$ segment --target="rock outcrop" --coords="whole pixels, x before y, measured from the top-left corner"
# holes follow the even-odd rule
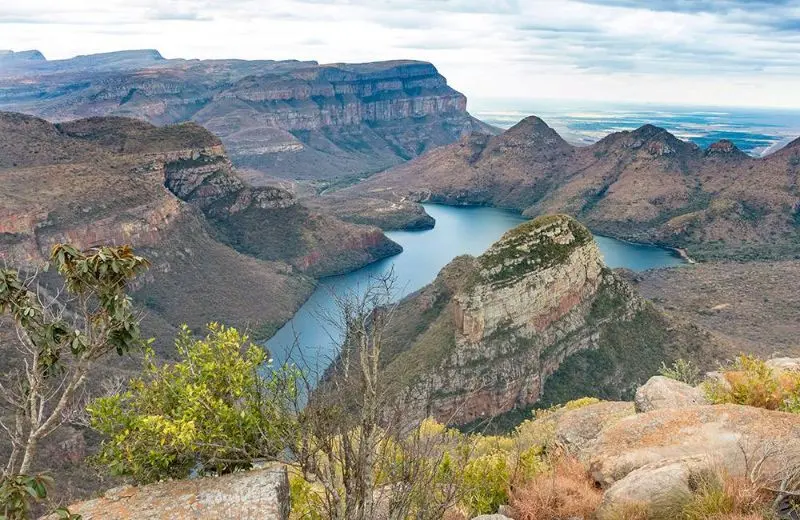
[[[632,397],[633,389],[656,371],[660,362],[681,352],[695,358],[712,350],[713,341],[699,331],[670,324],[604,265],[590,231],[564,214],[537,218],[510,231],[478,258],[462,257],[444,269],[433,284],[401,303],[388,335],[386,367],[387,379],[401,386],[417,388],[419,407],[442,421],[463,424],[541,402],[561,402],[584,395],[607,397]]]
[[[702,390],[679,381],[662,376],[654,376],[648,380],[646,384],[637,389],[634,400],[637,412],[645,412],[667,408],[681,408],[709,404]]]
[[[800,254],[800,193],[797,186],[800,146],[790,146],[763,158],[753,158],[741,152],[730,141],[721,141],[704,150],[650,124],[635,130],[614,133],[587,147],[570,146],[539,118],[531,116],[499,136],[474,135],[376,175],[339,193],[339,197],[369,197],[464,204],[481,204],[516,209],[530,216],[563,212],[575,216],[594,231],[619,238],[687,249],[692,258],[708,259],[723,258],[792,258]]]
[[[592,475],[606,490],[602,512],[610,511],[626,502],[656,504],[662,499],[689,494],[693,479],[714,471],[722,471],[731,476],[743,476],[752,472],[764,482],[777,482],[786,468],[800,453],[800,442],[797,435],[800,430],[800,415],[736,405],[713,405],[688,408],[663,409],[637,415],[623,419],[603,431],[598,440],[592,457],[591,468]]]
[[[102,497],[69,506],[70,513],[79,515],[86,520],[118,520],[151,519],[177,520],[200,518],[229,518],[269,520],[288,520],[290,507],[289,486],[286,469],[282,467],[276,467],[229,474],[225,476],[166,482],[140,487],[128,486],[109,490]],[[55,520],[55,516],[46,518]]]
[[[159,125],[194,120],[221,137],[234,162],[278,177],[311,179],[376,172],[410,159],[437,146],[451,143],[474,131],[495,132],[492,128],[472,118],[466,111],[466,97],[451,88],[431,63],[412,61],[320,65],[316,62],[220,60],[166,60],[155,50],[117,52],[56,61],[17,59],[17,52],[0,58],[15,65],[0,70],[0,108],[33,114],[57,121],[96,116],[118,115],[140,118]]]

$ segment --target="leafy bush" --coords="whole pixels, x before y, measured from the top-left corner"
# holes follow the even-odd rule
[[[296,398],[295,372],[289,367],[271,372],[265,351],[252,343],[235,329],[212,323],[205,339],[194,339],[189,329],[184,326],[175,342],[180,358],[178,363],[156,366],[152,352],[147,353],[144,375],[132,380],[127,391],[95,400],[88,408],[92,426],[107,438],[95,460],[116,474],[129,475],[141,483],[168,478],[184,478],[194,471],[219,474],[250,466],[253,459],[274,457],[293,441],[297,426],[289,408]]]
[[[52,478],[46,475],[17,475],[12,477],[5,477],[0,480],[0,520],[27,520],[30,516],[33,504],[40,504],[48,500],[48,489],[53,483]],[[55,517],[64,520],[81,520],[82,516],[70,513],[67,508],[59,508],[52,512]]]
[[[689,361],[682,359],[678,359],[669,366],[662,362],[659,372],[660,375],[694,386],[701,382],[701,377],[699,368]]]
[[[789,372],[775,372],[764,361],[752,356],[743,355],[738,357],[732,367],[722,372],[722,380],[712,380],[705,383],[706,394],[712,403],[730,403],[798,413],[800,409],[800,374]]]
[[[464,483],[465,491],[463,503],[472,516],[495,512],[499,506],[508,502],[508,491],[512,473],[507,454],[501,451],[480,456],[469,462],[464,471]]]
[[[299,520],[326,520],[324,516],[321,512],[324,511],[323,504],[324,496],[310,483],[301,475],[293,472],[289,477],[291,504],[291,518]]]

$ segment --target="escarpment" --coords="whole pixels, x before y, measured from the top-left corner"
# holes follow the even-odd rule
[[[584,394],[610,398],[631,397],[635,387],[656,372],[661,362],[680,356],[708,361],[714,357],[715,340],[695,327],[670,322],[605,266],[590,231],[569,216],[557,215],[534,219],[510,231],[478,258],[461,257],[443,270],[435,282],[402,302],[392,323],[384,361],[387,380],[398,387],[411,387],[415,391],[404,394],[423,415],[427,413],[448,423],[463,424],[541,403],[562,402]]]
[[[412,61],[391,61],[374,63],[321,65],[315,62],[222,60],[166,60],[155,51],[132,51],[54,61],[17,60],[0,72],[0,108],[28,113],[56,121],[98,116],[129,116],[160,125],[188,121],[198,122],[221,138],[234,162],[278,177],[313,179],[377,172],[419,155],[439,145],[449,144],[474,131],[494,133],[494,129],[476,120],[466,112],[466,97],[452,88],[431,63]]]

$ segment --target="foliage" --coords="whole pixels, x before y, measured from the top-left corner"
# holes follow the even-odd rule
[[[706,382],[704,386],[709,400],[714,403],[731,403],[791,412],[800,412],[800,374],[793,372],[773,371],[764,361],[753,356],[740,355],[731,368],[722,371],[722,380],[711,380]]]
[[[64,280],[66,295],[49,296],[45,290],[35,284],[36,273],[24,280],[16,270],[0,268],[0,314],[11,314],[20,340],[14,346],[21,361],[20,368],[5,373],[0,382],[0,394],[14,414],[15,428],[6,428],[12,444],[12,451],[3,473],[8,478],[29,473],[41,441],[62,425],[64,417],[77,405],[79,391],[84,387],[90,371],[98,360],[113,352],[121,355],[143,346],[138,322],[126,291],[130,281],[149,266],[149,261],[134,254],[130,246],[100,247],[81,252],[70,245],[57,245],[52,248],[51,261]]]
[[[152,352],[147,353],[143,376],[131,380],[127,391],[95,400],[88,408],[93,427],[107,437],[95,462],[111,469],[113,473],[133,476],[138,482],[150,482],[166,478],[185,478],[194,470],[220,474],[247,467],[257,458],[273,458],[295,438],[296,426],[290,406],[296,398],[295,370],[289,366],[272,372],[263,349],[253,344],[235,329],[212,323],[205,338],[196,340],[185,325],[174,342],[180,359],[176,364],[155,365]]]
[[[480,456],[469,462],[464,471],[464,484],[467,491],[463,499],[463,503],[473,515],[479,515],[496,511],[498,507],[508,501],[508,491],[511,478],[511,470],[506,453],[498,451],[493,453]]]
[[[46,475],[17,475],[12,477],[8,477],[0,479],[0,520],[25,520],[29,518],[33,503],[42,503],[48,499],[48,487],[52,485],[52,478]],[[58,508],[52,513],[60,519],[65,520],[81,520],[81,515],[72,514],[65,508]]]
[[[698,385],[701,381],[700,369],[692,362],[679,358],[668,367],[663,361],[658,373],[662,376],[682,382],[692,386]]]
[[[300,474],[292,473],[289,478],[291,503],[291,518],[299,520],[326,520],[322,512],[324,509],[324,494],[321,490],[316,488]]]

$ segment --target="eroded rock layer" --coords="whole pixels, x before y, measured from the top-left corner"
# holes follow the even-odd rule
[[[136,117],[159,125],[194,120],[221,137],[235,163],[285,178],[322,178],[379,171],[475,131],[494,132],[466,112],[466,97],[449,86],[446,80],[431,63],[412,61],[320,65],[316,62],[220,60],[166,60],[154,51],[129,51],[55,61],[24,59],[27,55],[7,54],[0,75],[0,108],[29,113],[57,121],[112,115]]]

